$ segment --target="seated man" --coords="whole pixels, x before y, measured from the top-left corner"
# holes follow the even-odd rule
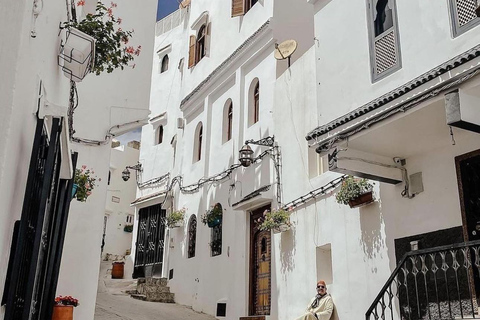
[[[296,320],[329,320],[332,316],[334,310],[334,306],[333,301],[331,297],[327,292],[326,284],[323,280],[317,281],[317,295],[313,298],[308,306],[305,314],[297,318]]]

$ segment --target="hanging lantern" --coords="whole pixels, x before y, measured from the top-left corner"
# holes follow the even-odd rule
[[[127,168],[123,171],[122,172],[122,178],[124,181],[128,181],[130,177],[130,172]]]
[[[250,146],[246,145],[245,144],[239,152],[239,160],[242,166],[245,167],[249,167],[251,164],[253,160],[252,158],[253,152],[253,151]]]
[[[95,39],[92,37],[74,28],[69,28],[67,31],[65,43],[62,42],[59,55],[58,56],[58,64],[61,66],[65,76],[71,80],[77,82],[81,82],[83,79],[90,71],[93,67],[95,54]]]

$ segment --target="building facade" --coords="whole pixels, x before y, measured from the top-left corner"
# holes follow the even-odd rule
[[[335,302],[337,318],[403,319],[470,317],[475,312],[478,277],[475,264],[478,229],[478,122],[478,22],[475,1],[443,1],[436,3],[405,3],[391,0],[354,2],[316,1],[266,1],[237,1],[212,5],[202,1],[185,2],[185,8],[175,13],[179,20],[156,37],[152,93],[150,103],[152,118],[142,132],[142,182],[156,182],[138,190],[136,203],[138,221],[134,236],[137,276],[167,276],[176,301],[220,318],[237,319],[248,315],[290,320],[301,315],[314,293],[317,280],[324,279]],[[337,203],[335,197],[347,174],[371,179],[375,201],[357,209]],[[257,229],[264,211],[280,207],[291,210],[292,229],[277,234]],[[147,238],[149,216],[160,221],[172,211],[186,208],[185,227],[169,229],[162,225],[154,238]],[[290,62],[274,59],[275,44],[291,38],[299,42]],[[222,208],[221,226],[210,228],[202,223],[202,215],[211,208]],[[240,166],[238,151],[248,144],[255,159],[249,167]]]

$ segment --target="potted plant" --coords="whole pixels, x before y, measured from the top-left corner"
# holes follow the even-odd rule
[[[94,174],[94,171],[92,169],[88,169],[84,164],[80,169],[75,170],[74,182],[74,186],[72,190],[73,197],[77,199],[77,201],[86,202],[87,198],[90,196],[96,185],[97,178]],[[73,190],[77,191],[73,195]],[[101,178],[97,180],[101,182]]]
[[[74,28],[95,39],[94,62],[91,71],[98,75],[105,71],[110,74],[116,68],[124,69],[134,57],[139,55],[141,51],[141,46],[135,47],[131,46],[127,46],[134,31],[123,30],[119,25],[122,23],[122,19],[113,15],[113,9],[117,7],[116,3],[111,2],[110,7],[106,7],[101,1],[97,1],[96,12],[87,14],[84,19],[78,22],[74,21],[69,21],[64,23],[64,27],[68,29]],[[85,5],[85,0],[79,0],[76,6],[81,6]]]
[[[263,231],[266,230],[273,230],[274,233],[278,233],[286,231],[290,229],[292,225],[290,221],[290,217],[292,209],[286,210],[282,208],[278,208],[280,209],[270,211],[266,209],[263,214],[263,222],[262,220],[258,228]]]
[[[336,199],[337,203],[347,205],[347,204],[352,208],[362,206],[370,203],[374,201],[373,194],[373,185],[366,180],[367,179],[356,178],[352,176],[348,176],[342,183],[339,191],[336,195]]]
[[[183,226],[184,222],[185,215],[186,209],[184,208],[181,209],[173,211],[170,215],[168,215],[166,219],[166,223],[169,228],[174,228]]]
[[[78,300],[70,296],[59,296],[55,298],[54,308],[52,318],[52,320],[73,320],[73,308],[78,306],[79,304]]]
[[[133,224],[127,224],[129,223],[125,224],[124,228],[124,232],[130,233],[133,232]]]
[[[212,228],[220,224],[222,220],[222,214],[223,214],[221,206],[217,205],[215,205],[203,215],[202,214],[201,220],[204,225],[208,225],[211,229]]]

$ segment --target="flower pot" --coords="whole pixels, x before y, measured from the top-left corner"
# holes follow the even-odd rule
[[[73,320],[73,306],[58,305],[54,305],[52,320]]]
[[[208,221],[208,223],[207,221],[208,227],[212,228],[219,225],[222,221],[223,220],[219,217],[212,221]]]
[[[184,221],[183,219],[178,221],[177,221],[173,224],[168,227],[170,228],[174,228],[183,227],[184,225]]]
[[[282,224],[277,227],[272,229],[274,234],[276,234],[290,230],[291,227],[289,225],[285,224]]]
[[[74,197],[75,199],[76,192],[77,194],[78,184],[74,183],[72,189],[72,199],[71,199],[72,201]]]
[[[354,208],[366,205],[374,201],[373,197],[373,193],[374,192],[370,191],[363,194],[362,194],[356,198],[349,200],[349,204],[350,208]]]
[[[113,262],[112,267],[111,278],[114,279],[123,279],[124,275],[124,262]]]

